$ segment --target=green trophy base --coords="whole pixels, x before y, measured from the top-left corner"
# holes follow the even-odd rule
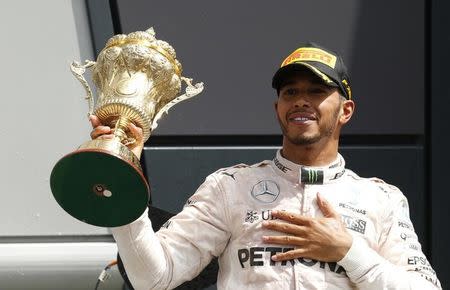
[[[92,225],[104,227],[116,227],[130,223],[142,215],[148,205],[149,197],[149,186],[140,168],[137,157],[123,145],[114,140],[93,140],[82,145],[79,150],[73,152],[60,159],[52,170],[50,181],[51,189],[55,199],[64,210],[72,216],[81,221]],[[111,151],[111,146],[121,149]],[[132,158],[122,153],[132,154]],[[98,149],[106,147],[110,150]]]

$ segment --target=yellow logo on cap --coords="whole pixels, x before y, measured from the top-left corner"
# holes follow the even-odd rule
[[[321,49],[315,48],[311,48],[300,48],[296,50],[292,53],[282,62],[281,67],[283,67],[292,63],[300,61],[314,61],[322,63],[334,69],[336,63],[337,57]]]
[[[351,89],[349,85],[347,80],[345,79],[343,79],[342,82],[343,83],[346,90],[347,90],[348,98],[349,99],[353,98],[352,97],[352,94]]]

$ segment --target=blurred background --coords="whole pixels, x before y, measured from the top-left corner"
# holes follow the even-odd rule
[[[444,286],[449,285],[450,236],[448,229],[450,199],[446,185],[447,165],[450,161],[448,148],[448,114],[450,93],[447,79],[449,65],[450,37],[447,31],[450,21],[446,15],[450,4],[443,0],[359,1],[355,0],[217,1],[195,0],[190,1],[60,0],[23,1],[2,1],[0,12],[3,40],[0,49],[3,67],[0,71],[3,105],[1,109],[0,201],[0,289],[94,289],[100,271],[116,257],[117,249],[108,229],[86,225],[69,216],[55,201],[50,191],[49,178],[52,167],[62,157],[89,139],[90,125],[87,119],[88,108],[84,90],[68,69],[72,60],[94,60],[111,35],[155,28],[157,38],[169,42],[176,50],[183,67],[183,75],[205,83],[205,90],[201,95],[173,107],[146,144],[142,164],[152,189],[153,206],[176,213],[206,176],[219,168],[238,163],[251,163],[272,158],[281,144],[281,134],[272,108],[277,94],[271,87],[271,78],[284,58],[303,42],[314,41],[341,54],[348,68],[357,112],[343,133],[340,150],[350,169],[365,177],[376,176],[399,187],[409,199],[411,217],[424,250]],[[126,289],[116,267],[112,267],[111,278],[97,289]]]

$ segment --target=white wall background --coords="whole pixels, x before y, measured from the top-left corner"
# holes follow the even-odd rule
[[[55,201],[50,191],[49,178],[53,166],[59,158],[75,149],[83,142],[89,139],[90,126],[86,116],[88,107],[84,99],[85,91],[69,71],[69,64],[74,60],[92,59],[92,48],[84,0],[43,0],[37,1],[16,0],[0,2],[0,25],[2,29],[0,52],[1,59],[0,80],[1,94],[0,125],[0,289],[93,289],[98,276],[103,267],[115,257],[117,249],[107,236],[107,229],[86,225],[69,216]],[[98,289],[121,289],[122,281],[115,269],[112,279]],[[108,241],[99,243],[103,238]]]
[[[92,47],[84,0],[48,0],[34,1],[16,0],[2,2],[0,10],[0,23],[3,32],[0,53],[2,57],[0,75],[2,102],[0,118],[0,180],[0,236],[107,234],[106,229],[86,225],[69,216],[55,201],[50,191],[49,178],[53,165],[64,155],[76,149],[80,144],[89,139],[90,126],[86,116],[88,108],[87,103],[84,99],[85,91],[68,69],[72,60],[93,59]]]

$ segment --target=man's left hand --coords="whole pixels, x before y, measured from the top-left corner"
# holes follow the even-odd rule
[[[339,214],[334,209],[331,204],[317,193],[317,203],[324,216],[323,218],[316,218],[308,217],[284,211],[273,211],[271,216],[287,222],[273,221],[267,221],[262,223],[265,228],[288,234],[279,236],[264,236],[263,241],[267,243],[294,246],[294,250],[272,256],[272,260],[279,261],[301,258],[306,258],[313,259],[325,262],[336,262],[342,259],[351,247],[353,239],[345,227]]]

